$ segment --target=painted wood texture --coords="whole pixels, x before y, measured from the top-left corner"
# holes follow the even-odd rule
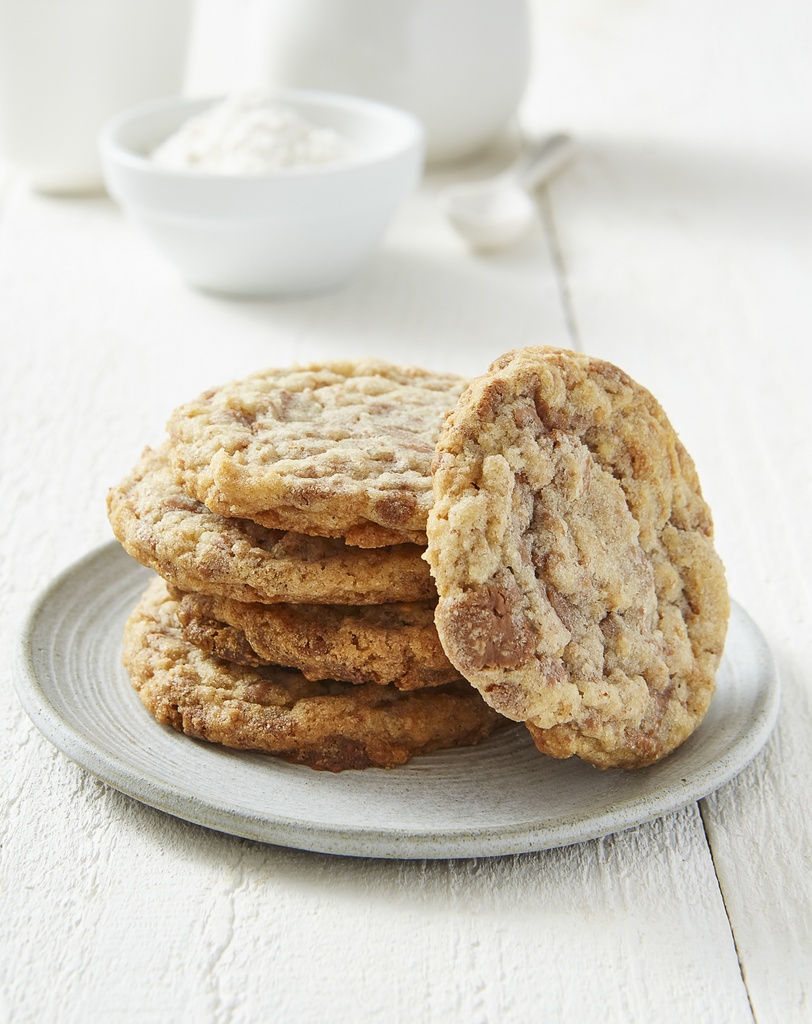
[[[272,363],[370,353],[473,374],[506,348],[539,342],[572,345],[616,361],[657,394],[698,462],[734,594],[762,626],[778,658],[786,694],[778,732],[751,769],[706,802],[622,834],[562,850],[491,860],[392,863],[311,855],[218,835],[150,810],[112,791],[66,760],[31,725],[12,694],[10,642],[0,657],[0,1021],[474,1021],[804,1021],[810,1015],[810,726],[810,508],[812,415],[803,391],[810,370],[810,140],[797,128],[812,95],[806,70],[810,17],[801,3],[698,3],[547,0],[534,6],[538,62],[522,115],[538,131],[567,127],[584,142],[581,160],[541,196],[543,223],[517,250],[488,260],[470,255],[440,219],[434,192],[456,172],[434,173],[400,217],[377,260],[345,291],[300,302],[229,302],[187,290],[106,199],[61,201],[30,195],[20,182],[7,189],[0,219],[0,477],[5,495],[0,566],[0,629],[11,639],[34,594],[60,569],[109,536],[103,497],[147,444],[159,441],[170,409],[207,386]],[[235,80],[248,39],[228,26],[227,4],[204,0],[193,72],[197,87]]]

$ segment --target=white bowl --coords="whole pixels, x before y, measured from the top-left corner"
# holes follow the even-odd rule
[[[238,295],[289,295],[335,288],[347,281],[379,245],[400,203],[421,180],[424,154],[424,131],[419,121],[410,114],[384,104],[345,95],[301,90],[279,92],[275,97],[311,123],[333,129],[347,141],[353,157],[340,163],[290,168],[257,175],[218,174],[162,168],[148,156],[154,148],[187,120],[219,100],[174,98],[144,104],[118,114],[101,132],[99,143],[105,184],[110,195],[145,232],[186,281],[204,289]]]

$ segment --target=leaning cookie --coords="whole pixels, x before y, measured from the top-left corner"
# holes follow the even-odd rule
[[[711,518],[692,462],[655,398],[616,366],[562,349],[529,348],[507,353],[467,389],[442,433],[434,465],[435,504],[428,523],[428,557],[438,589],[437,629],[450,660],[502,715],[526,723],[538,749],[556,757],[578,756],[598,766],[634,768],[653,763],[680,745],[702,720],[712,697],[730,609],[723,567],[713,547]]]
[[[184,639],[177,618],[177,602],[171,598],[163,581],[156,578],[149,586],[125,627],[123,662],[142,701],[160,724],[168,725],[191,736],[233,748],[259,750],[299,764],[330,771],[371,767],[391,768],[404,763],[413,756],[442,748],[475,744],[487,736],[501,720],[467,683],[407,693],[392,687],[309,681],[296,671],[275,667],[246,668],[213,658]]]
[[[250,519],[268,527],[321,536],[342,537],[353,546],[372,547],[409,542],[424,544],[426,519],[432,499],[430,465],[440,427],[466,384],[461,377],[367,359],[288,369],[270,369],[211,390],[176,410],[169,420],[172,464],[185,491],[219,514]]]
[[[243,603],[212,595],[176,592],[179,620],[187,640],[217,657],[245,665],[277,664],[298,669],[308,680],[333,679],[356,683],[373,683],[411,690],[440,685],[461,678],[444,653],[434,623],[434,601],[357,606],[345,605],[279,604]]]
[[[429,599],[437,593],[419,547],[408,544],[370,550],[349,547],[339,538],[312,537],[285,531],[274,531],[247,520],[229,519],[215,514],[189,496],[177,484],[163,449],[147,449],[131,474],[108,494],[108,515],[116,537],[131,556],[182,590],[212,593],[242,601],[369,604]]]

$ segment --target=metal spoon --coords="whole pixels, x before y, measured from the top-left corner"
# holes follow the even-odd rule
[[[572,159],[576,150],[573,140],[565,134],[557,134],[540,141],[526,150],[513,165],[499,175],[489,179],[455,185],[445,189],[440,198],[449,219],[458,232],[476,249],[493,250],[510,245],[523,236],[537,218],[538,210],[530,192],[544,181],[548,180]]]

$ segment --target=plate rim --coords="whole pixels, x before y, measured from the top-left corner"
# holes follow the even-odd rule
[[[112,540],[95,547],[61,570],[40,590],[18,630],[13,669],[14,686],[21,705],[37,729],[68,758],[125,796],[176,818],[240,838],[324,854],[391,859],[456,859],[521,854],[567,846],[627,830],[703,799],[738,775],[762,749],[774,729],[780,707],[781,687],[777,666],[763,633],[743,607],[731,599],[731,616],[738,615],[761,650],[766,672],[755,715],[747,730],[722,757],[695,771],[679,784],[672,783],[661,794],[637,795],[622,799],[596,814],[579,813],[544,821],[461,828],[445,833],[416,831],[378,824],[343,826],[332,823],[313,823],[275,813],[270,815],[236,813],[130,766],[125,758],[98,749],[61,715],[35,671],[33,651],[37,622],[57,593],[99,561],[122,557],[122,565],[134,572],[145,569]]]

